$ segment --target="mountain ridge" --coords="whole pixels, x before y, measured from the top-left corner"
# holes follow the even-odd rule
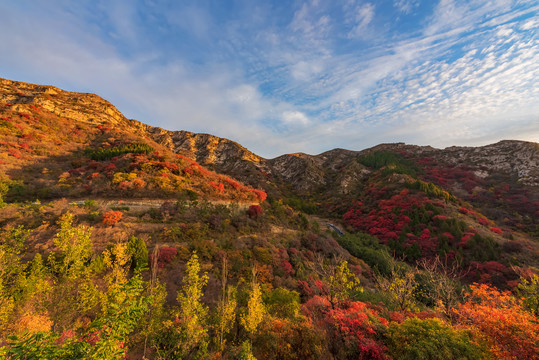
[[[125,118],[112,104],[94,94],[73,93],[51,87],[1,80],[0,91],[0,259],[14,265],[0,280],[0,304],[0,334],[0,354],[14,354],[36,338],[36,354],[44,346],[58,354],[78,348],[81,356],[110,345],[110,330],[138,321],[116,339],[119,358],[164,358],[176,350],[185,318],[178,318],[193,270],[203,273],[199,300],[213,315],[200,321],[209,339],[215,335],[226,292],[235,301],[225,348],[207,343],[205,347],[218,358],[239,358],[245,343],[252,342],[252,352],[259,358],[347,358],[364,350],[340,330],[346,327],[369,333],[384,359],[387,334],[413,319],[469,327],[469,318],[457,324],[451,322],[456,312],[469,305],[464,292],[476,285],[501,295],[503,290],[517,292],[537,275],[539,252],[539,203],[538,178],[539,144],[512,140],[480,147],[451,147],[444,149],[400,143],[383,144],[359,151],[336,148],[317,155],[293,153],[266,160],[231,140],[187,131],[170,131]],[[261,293],[258,301],[267,311],[257,333],[250,337],[242,324],[256,286]],[[139,284],[136,293],[118,296],[118,278],[127,286]],[[513,328],[537,326],[536,316],[523,322],[519,318],[507,333],[514,334]],[[365,330],[355,317],[373,320],[377,313],[377,326]],[[537,332],[527,337],[522,349],[531,349],[537,342]],[[332,344],[348,344],[345,352],[338,353]],[[281,356],[273,347],[287,348],[290,356]],[[448,299],[437,290],[439,285],[451,292]],[[110,313],[106,309],[127,309],[125,315]],[[498,308],[491,306],[486,309],[486,319]],[[525,310],[513,299],[519,315]],[[90,341],[97,333],[104,341]]]
[[[113,126],[134,133],[166,147],[175,153],[183,155],[210,169],[238,179],[252,186],[264,188],[270,195],[281,196],[285,193],[303,196],[333,188],[339,194],[349,194],[355,191],[358,183],[368,175],[369,171],[366,167],[358,163],[358,159],[369,154],[386,151],[411,153],[416,158],[422,157],[431,158],[436,163],[444,163],[450,166],[473,165],[476,176],[484,178],[499,171],[523,186],[534,189],[539,186],[539,143],[535,143],[517,140],[503,140],[496,143],[478,147],[464,146],[452,146],[440,149],[429,146],[421,146],[402,143],[384,143],[362,150],[353,150],[337,148],[314,155],[303,153],[285,154],[269,159],[259,156],[235,141],[205,133],[196,133],[184,130],[173,131],[146,124],[134,119],[128,119],[111,103],[95,94],[70,92],[53,86],[32,84],[4,79],[0,79],[0,101],[13,104],[13,109],[22,113],[29,111],[22,105],[38,105],[63,118],[92,124]]]

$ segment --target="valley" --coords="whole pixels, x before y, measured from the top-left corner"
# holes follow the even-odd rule
[[[316,155],[297,153],[266,160],[233,141],[207,134],[165,130],[125,118],[112,104],[94,94],[73,93],[53,87],[0,79],[0,355],[7,359],[350,359],[408,359],[412,358],[487,359],[539,359],[539,143],[509,140],[481,147],[451,147],[444,149],[400,143],[383,144],[364,150],[335,149]]]

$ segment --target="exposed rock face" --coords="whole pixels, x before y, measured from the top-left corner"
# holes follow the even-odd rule
[[[504,173],[524,186],[539,187],[539,144],[519,141],[502,141],[496,144],[480,147],[450,147],[442,150],[426,146],[407,145],[403,143],[383,144],[361,151],[353,151],[342,149],[334,149],[318,155],[311,155],[300,153],[283,155],[273,159],[265,159],[255,154],[233,141],[207,134],[201,134],[184,131],[170,131],[127,119],[109,102],[94,94],[68,92],[51,86],[45,86],[0,79],[0,102],[15,104],[37,104],[54,113],[72,120],[123,127],[153,140],[216,171],[228,174],[254,186],[258,186],[270,191],[286,186],[298,193],[308,193],[319,190],[330,189],[343,194],[353,191],[358,183],[371,172],[357,161],[360,156],[376,151],[404,151],[419,156],[432,157],[437,162],[456,165],[463,164],[474,167],[476,176],[485,178],[494,173]]]
[[[4,79],[0,79],[0,101],[13,104],[30,104],[41,105],[45,109],[59,116],[77,121],[88,122],[99,124],[107,122],[116,126],[125,126],[127,122],[126,118],[109,102],[94,94],[70,92],[62,90],[52,86],[45,86],[13,81]]]
[[[441,150],[440,155],[445,161],[457,164],[466,164],[476,166],[485,169],[480,173],[475,173],[480,177],[485,177],[494,172],[500,172],[511,174],[519,183],[529,186],[539,186],[539,143],[505,140],[494,144],[481,147],[452,147]]]

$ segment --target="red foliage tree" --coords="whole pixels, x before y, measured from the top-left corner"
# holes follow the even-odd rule
[[[253,219],[256,219],[262,214],[263,210],[261,206],[259,205],[250,205],[247,211],[248,216]]]
[[[158,254],[157,257],[157,267],[160,268],[164,268],[166,264],[170,263],[175,256],[176,256],[178,252],[176,248],[174,247],[162,246],[164,247],[159,248]],[[153,259],[154,255],[150,253],[149,257],[149,261],[150,265],[154,263]]]

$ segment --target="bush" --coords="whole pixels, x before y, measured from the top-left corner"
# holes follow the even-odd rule
[[[382,275],[389,275],[391,272],[391,258],[384,245],[380,244],[376,238],[370,235],[361,233],[355,234],[346,234],[338,238],[337,241],[341,246],[350,252],[350,254],[365,261],[373,270],[378,272]]]
[[[496,260],[500,258],[500,246],[496,241],[489,237],[483,237],[479,234],[475,234],[465,245],[465,258],[470,261],[479,261],[483,262]]]
[[[164,246],[159,249],[157,259],[157,267],[159,268],[163,268],[174,259],[178,253],[177,248],[173,247]],[[153,254],[150,254],[149,257],[150,263],[154,262],[153,261]]]
[[[290,291],[286,289],[282,288],[277,288],[273,290],[264,294],[264,301],[270,314],[280,318],[294,318],[298,315],[300,306],[300,297],[298,292],[294,291]]]
[[[395,359],[402,360],[431,359],[449,360],[452,359],[483,359],[484,351],[472,342],[468,333],[462,330],[455,330],[449,325],[439,319],[420,319],[415,317],[406,319],[402,324],[394,323],[388,328],[388,346],[390,355]]]
[[[107,149],[100,148],[96,150],[92,149],[86,149],[85,154],[93,160],[105,160],[110,159],[117,156],[128,153],[134,153],[139,154],[143,153],[147,154],[156,151],[153,147],[143,143],[136,143],[132,144],[128,144]]]
[[[261,206],[259,205],[253,205],[249,206],[247,213],[249,217],[253,219],[257,219],[262,213],[263,211]]]
[[[123,213],[120,211],[111,211],[103,213],[103,218],[102,222],[106,225],[108,226],[112,226],[119,222],[123,217]]]

